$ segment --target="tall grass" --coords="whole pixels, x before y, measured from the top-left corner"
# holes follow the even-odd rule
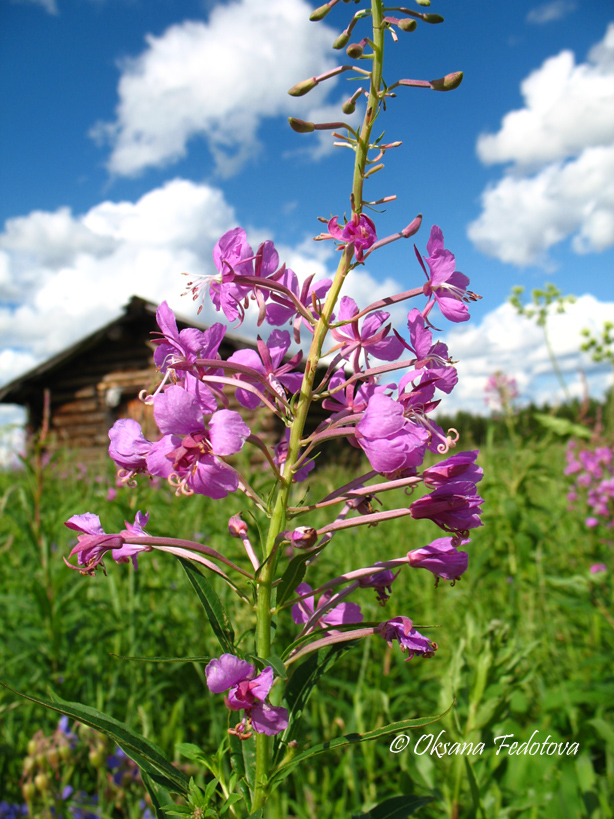
[[[525,440],[518,449],[489,435],[482,450],[484,525],[471,539],[469,572],[452,588],[444,582],[435,588],[431,573],[404,568],[384,612],[369,589],[355,595],[368,621],[407,615],[440,648],[432,659],[407,661],[375,636],[352,648],[323,680],[309,703],[300,744],[304,747],[348,733],[369,731],[389,721],[440,713],[457,700],[448,717],[412,735],[412,746],[422,734],[444,730],[446,741],[484,742],[482,755],[391,754],[388,741],[364,743],[319,757],[288,780],[287,787],[267,807],[267,817],[335,819],[364,811],[388,796],[412,793],[434,799],[418,813],[425,817],[611,818],[614,796],[612,573],[589,574],[591,563],[611,563],[610,547],[584,527],[581,513],[566,511],[563,443],[547,438]],[[180,566],[165,555],[142,555],[138,572],[107,560],[107,576],[81,577],[63,564],[72,535],[62,524],[72,513],[98,512],[107,531],[118,531],[137,509],[150,511],[150,531],[162,536],[181,535],[206,542],[241,560],[236,542],[227,536],[227,519],[240,510],[241,499],[174,498],[164,486],[121,489],[113,502],[106,501],[109,477],[83,479],[68,461],[47,465],[31,463],[26,470],[0,475],[0,663],[2,680],[23,691],[44,695],[49,685],[66,700],[80,700],[133,725],[172,755],[177,742],[193,742],[214,753],[226,729],[226,711],[205,687],[204,661],[148,662],[119,658],[208,657],[220,652]],[[315,586],[341,571],[404,554],[442,534],[431,523],[400,520],[379,527],[340,532],[305,578]],[[54,730],[56,717],[0,689],[0,801],[22,801],[18,782],[28,741],[36,729]],[[577,755],[497,755],[494,738],[508,733],[524,743],[536,729],[540,740],[578,742]],[[315,499],[335,487],[338,477],[332,469],[315,472],[308,495]],[[252,622],[247,610],[239,608],[234,630],[250,647]],[[280,618],[278,629],[289,637],[297,629],[289,616]],[[82,787],[94,787],[94,772],[80,771]],[[227,586],[215,584],[221,599],[232,609]],[[384,501],[390,506],[408,503],[402,492]]]

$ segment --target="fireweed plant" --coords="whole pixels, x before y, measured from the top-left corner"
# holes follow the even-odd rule
[[[109,734],[139,765],[157,816],[261,816],[270,794],[299,763],[330,748],[393,735],[409,727],[427,724],[438,717],[405,720],[365,734],[341,738],[305,749],[298,730],[300,715],[320,675],[359,640],[374,634],[412,657],[432,657],[438,645],[416,629],[406,611],[376,622],[364,622],[358,598],[373,591],[384,606],[403,568],[422,568],[452,584],[467,570],[469,530],[481,525],[477,451],[448,455],[459,439],[456,430],[443,431],[432,418],[441,393],[450,394],[458,379],[446,345],[434,338],[434,323],[468,321],[468,304],[479,297],[467,289],[469,279],[459,272],[439,226],[432,226],[424,255],[415,245],[417,286],[360,308],[342,290],[352,271],[389,243],[416,235],[422,224],[420,214],[396,234],[379,239],[370,213],[396,196],[367,202],[363,194],[364,181],[382,168],[384,154],[401,144],[371,135],[387,104],[406,86],[443,91],[455,89],[463,79],[460,71],[432,81],[400,79],[386,85],[383,76],[384,38],[415,30],[418,23],[441,23],[442,17],[370,0],[370,7],[357,11],[333,46],[345,50],[352,63],[298,83],[288,93],[300,97],[331,76],[350,71],[362,84],[342,106],[348,115],[360,98],[366,98],[364,119],[358,130],[341,121],[321,124],[290,118],[291,128],[300,133],[331,129],[338,144],[355,151],[349,218],[332,217],[316,240],[334,242],[340,259],[333,279],[300,281],[282,262],[271,240],[253,250],[242,227],[224,233],[212,252],[217,274],[192,278],[187,290],[201,306],[208,299],[234,328],[240,325],[248,309],[257,311],[259,327],[271,328],[267,339],[258,337],[257,349],[241,350],[224,361],[218,353],[227,325],[178,331],[174,314],[165,302],[158,308],[155,359],[161,379],[155,393],[140,396],[152,409],[162,437],[148,441],[136,420],[118,420],[111,430],[109,451],[122,481],[131,486],[140,474],[168,480],[182,502],[196,494],[218,500],[239,491],[267,522],[258,540],[240,513],[229,519],[229,535],[242,541],[246,559],[240,565],[212,547],[179,538],[155,537],[147,514],[139,511],[122,532],[106,534],[97,515],[88,512],[71,517],[65,524],[79,535],[71,553],[81,574],[94,574],[108,552],[117,563],[133,562],[155,549],[179,557],[206,612],[222,651],[205,666],[207,686],[228,713],[228,732],[215,758],[190,745],[180,750],[212,774],[203,789],[163,757],[161,750],[122,724],[89,708],[57,699],[47,705]],[[316,578],[319,555],[342,529],[380,524],[399,517],[432,520],[445,534],[406,554],[381,554],[381,560],[333,578]],[[364,452],[371,468],[319,500],[292,505],[294,484],[307,480],[320,446],[341,439]],[[253,629],[237,641],[231,622],[207,577],[211,572],[222,578],[253,613]],[[265,407],[285,424],[285,434],[274,450],[249,428],[249,414],[228,409],[230,394],[247,411]],[[248,446],[261,450],[274,484],[269,496],[262,497],[231,458]],[[422,484],[427,492],[404,507],[378,512],[376,502],[387,491],[402,488],[409,494]],[[409,307],[405,334],[392,330],[387,307],[412,300],[420,304]],[[296,638],[288,645],[278,645],[275,636],[279,618],[293,618]],[[309,435],[304,431],[314,403],[330,414]],[[297,344],[306,338],[311,342],[303,367],[301,353],[288,357],[292,338]],[[310,512],[329,511],[331,521],[317,528],[308,524]],[[322,20],[340,0],[332,0],[312,13],[312,21]],[[421,468],[427,452],[446,457],[428,468]],[[361,41],[349,44],[353,29],[370,25]],[[169,794],[180,795],[184,804],[175,806]]]

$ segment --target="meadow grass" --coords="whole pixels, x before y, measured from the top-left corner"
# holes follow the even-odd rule
[[[445,730],[445,741],[484,742],[482,754],[445,756],[389,751],[390,739],[355,745],[314,758],[292,775],[267,806],[266,818],[333,819],[362,813],[391,795],[414,794],[434,799],[417,813],[424,817],[491,817],[611,819],[614,789],[612,573],[589,574],[591,563],[611,563],[610,546],[585,527],[581,513],[567,511],[563,442],[559,439],[531,437],[516,448],[490,434],[479,456],[486,475],[479,488],[484,500],[484,527],[473,532],[468,573],[453,588],[423,570],[402,570],[385,610],[378,606],[373,591],[366,588],[352,598],[362,605],[365,619],[379,621],[403,614],[440,647],[433,658],[405,662],[402,654],[374,636],[354,646],[321,681],[305,712],[299,744],[302,748],[352,732],[364,733],[392,721],[442,713],[456,700],[455,706],[443,720],[412,732],[412,746],[421,735]],[[64,566],[72,535],[62,523],[72,515],[89,511],[99,514],[106,531],[119,531],[138,509],[150,512],[149,532],[162,536],[181,536],[205,542],[240,561],[240,543],[227,536],[227,519],[243,508],[240,496],[214,502],[202,497],[176,499],[164,486],[155,488],[143,480],[136,489],[120,489],[114,502],[106,501],[110,476],[83,478],[68,461],[0,475],[0,679],[17,689],[44,697],[49,686],[64,699],[82,701],[128,723],[156,742],[179,763],[186,763],[175,751],[176,743],[192,742],[213,754],[226,730],[226,711],[205,686],[204,662],[143,662],[119,657],[219,657],[220,650],[180,565],[167,554],[141,555],[138,572],[107,560],[107,576],[82,577]],[[314,587],[345,570],[402,555],[443,534],[430,522],[407,519],[338,533],[306,577]],[[52,732],[58,716],[0,689],[0,801],[22,802],[19,780],[29,738],[39,729]],[[509,734],[522,743],[537,729],[539,741],[578,742],[577,755],[511,755],[496,752],[495,737]],[[234,630],[252,651],[253,612],[233,599],[225,585],[213,583],[233,617]],[[341,469],[318,469],[310,482],[309,499],[317,499],[344,481]],[[74,772],[75,783],[92,794],[96,774],[86,761]],[[287,609],[277,625],[281,645],[289,642],[296,629]],[[387,508],[408,503],[400,491],[383,499]],[[141,816],[137,806],[114,816]],[[305,495],[305,484],[296,487],[296,500]]]

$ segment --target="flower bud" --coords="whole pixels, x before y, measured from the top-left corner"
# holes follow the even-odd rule
[[[30,773],[34,767],[35,763],[34,757],[29,756],[25,756],[23,763],[23,773],[26,774]]]
[[[90,763],[93,767],[98,768],[102,766],[105,760],[104,749],[97,747],[89,751],[88,759]]]
[[[447,75],[442,78],[430,81],[431,89],[438,91],[447,91],[456,89],[461,84],[463,77],[463,71],[454,72]]]
[[[27,745],[27,750],[28,754],[33,755],[35,754],[38,748],[38,744],[35,739],[30,739]]]
[[[334,41],[333,46],[334,49],[340,49],[344,48],[347,44],[350,37],[350,33],[347,29],[340,34],[338,38]]]
[[[405,32],[411,32],[415,30],[417,26],[417,21],[414,19],[401,19],[398,23],[398,28]]]
[[[73,754],[72,749],[69,744],[64,744],[59,747],[59,752],[60,758],[64,761],[70,760]]]
[[[346,50],[347,56],[353,59],[359,59],[363,54],[363,46],[358,43],[353,43],[348,46]]]
[[[344,114],[349,115],[353,114],[355,112],[356,108],[355,104],[351,98],[347,99],[342,105],[342,110]]]
[[[39,773],[34,780],[34,784],[36,788],[42,793],[46,791],[48,787],[49,781],[47,774],[43,773]]]
[[[50,765],[53,767],[57,766],[59,759],[59,754],[57,748],[53,747],[47,751],[47,759]]]
[[[438,24],[444,22],[444,18],[438,14],[432,14],[428,13],[421,16],[425,23],[426,22],[432,24]]]
[[[314,88],[318,84],[315,78],[311,78],[300,82],[294,85],[288,92],[289,95],[297,97],[302,96],[306,94]]]
[[[416,0],[417,4],[421,6],[427,7],[431,5],[431,0]]]
[[[245,521],[242,520],[240,513],[231,517],[228,524],[229,532],[232,537],[240,538],[248,534],[248,527]]]
[[[327,15],[331,8],[330,4],[326,4],[314,10],[309,17],[309,21],[319,21],[323,19]]]
[[[315,129],[315,123],[302,120],[292,117],[288,119],[290,126],[295,132],[300,133],[312,133]]]
[[[36,788],[35,784],[31,781],[25,783],[22,787],[22,791],[24,798],[27,803],[30,803],[33,799],[36,793]]]
[[[298,527],[288,536],[291,543],[295,548],[302,549],[311,548],[315,543],[317,539],[317,531],[312,527],[306,527]]]

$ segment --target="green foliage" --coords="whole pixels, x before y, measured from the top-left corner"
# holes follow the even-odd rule
[[[382,611],[370,589],[355,592],[368,622],[404,614],[441,647],[432,659],[407,661],[376,636],[339,649],[334,665],[323,651],[288,667],[287,706],[302,713],[301,730],[281,743],[276,764],[289,775],[270,799],[261,819],[335,819],[340,816],[371,815],[400,799],[422,799],[416,814],[427,819],[486,817],[545,819],[555,816],[609,819],[614,792],[614,747],[611,655],[614,647],[611,573],[589,574],[590,564],[609,561],[608,547],[584,528],[582,512],[566,512],[563,440],[542,430],[516,450],[506,439],[504,427],[496,427],[481,450],[485,525],[471,538],[469,571],[454,588],[442,582],[436,590],[430,573],[405,569],[394,584],[392,598]],[[234,816],[221,785],[240,791],[248,742],[227,735],[228,712],[206,689],[203,664],[221,651],[197,595],[190,592],[183,567],[168,555],[140,555],[138,572],[108,560],[107,576],[82,577],[64,566],[73,535],[62,524],[72,514],[97,511],[107,531],[119,530],[138,508],[151,513],[150,529],[162,537],[183,532],[241,563],[240,544],[227,536],[227,519],[237,511],[234,500],[180,499],[143,481],[136,489],[119,489],[116,501],[106,502],[108,483],[74,475],[59,462],[37,477],[36,471],[1,474],[0,563],[0,664],[4,680],[37,699],[49,701],[49,684],[65,701],[78,701],[107,714],[159,748],[188,782],[191,776],[203,795],[216,779],[209,805],[222,816]],[[430,523],[399,521],[372,529],[365,527],[338,534],[305,577],[312,584],[351,568],[400,555],[441,535]],[[37,729],[54,730],[58,719],[52,713],[3,689],[0,694],[0,801],[22,802],[19,783],[29,740]],[[413,747],[422,734],[445,731],[445,741],[484,742],[484,753],[458,756],[390,752],[385,726],[443,712],[455,698],[454,710],[431,727],[406,729]],[[223,610],[234,612],[231,638],[218,610],[220,632],[247,653],[253,651],[252,614],[230,600],[233,592],[209,573],[205,578]],[[496,752],[494,738],[507,734],[525,742],[537,728],[540,738],[579,743],[577,756],[512,756]],[[144,770],[143,780],[157,817],[169,816],[166,789]],[[333,470],[320,470],[311,482],[310,498],[325,496],[340,480]],[[282,642],[289,643],[298,632],[285,608],[274,621]],[[95,793],[96,773],[85,760],[81,783],[84,789]],[[389,506],[408,504],[402,491],[386,499]],[[378,734],[370,743],[343,739]],[[232,748],[230,764],[217,750]],[[157,659],[153,662],[129,661],[121,657]]]

